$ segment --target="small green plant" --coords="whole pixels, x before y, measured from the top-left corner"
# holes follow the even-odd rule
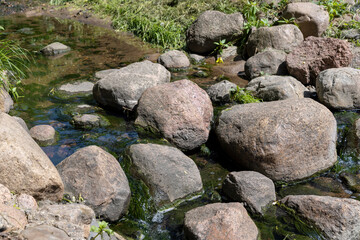
[[[320,0],[318,4],[323,5],[328,12],[329,13],[330,21],[331,21],[335,18],[341,16],[345,13],[348,12],[347,7],[348,4],[341,0]]]
[[[101,236],[101,239],[103,239],[103,236],[105,232],[109,237],[114,234],[114,231],[108,228],[108,223],[104,221],[100,221],[102,222],[98,222],[99,227],[93,226],[91,226],[90,231],[93,232],[97,233],[98,234],[94,236],[96,237],[93,237],[89,240],[94,240],[99,236]]]
[[[57,5],[55,6],[65,5],[67,1],[68,2],[69,2],[72,0],[50,0],[50,5]]]
[[[250,91],[247,90],[243,88],[239,88],[237,85],[237,88],[232,90],[230,93],[231,95],[231,100],[240,104],[252,103],[256,103],[261,102],[261,100],[253,96]]]
[[[230,46],[226,41],[225,39],[220,39],[219,42],[214,42],[215,45],[217,45],[213,52],[214,53],[218,56],[217,57],[216,63],[223,63],[223,60],[221,56],[223,53],[223,51],[224,49],[229,47]]]

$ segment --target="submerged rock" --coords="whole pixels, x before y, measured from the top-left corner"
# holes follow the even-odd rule
[[[37,199],[48,199],[56,201],[62,199],[64,186],[61,179],[56,169],[50,160],[39,146],[16,120],[10,116],[4,113],[0,113],[0,169],[0,183],[8,187],[11,191],[25,193],[33,196]]]
[[[360,74],[360,70],[351,68],[333,68],[321,72],[318,77],[316,81],[316,88],[318,97],[321,103],[332,109],[340,110],[343,109],[348,109],[348,110],[360,108],[360,80],[359,82]]]
[[[131,64],[116,71],[111,72],[97,82],[93,89],[93,95],[95,99],[99,104],[121,110],[124,108],[132,110],[138,103],[138,101],[144,91],[148,88],[161,84],[170,82],[171,73],[165,69],[162,65],[145,60],[146,61]]]
[[[180,80],[175,82],[164,84],[147,89],[140,98],[137,110],[137,117],[135,122],[138,126],[149,129],[156,132],[160,132],[165,138],[178,147],[184,150],[191,150],[200,146],[207,141],[209,135],[210,125],[213,114],[213,109],[211,101],[206,92],[194,83],[188,80]]]
[[[110,125],[109,121],[104,117],[100,115],[96,114],[78,114],[73,117],[71,123],[76,127],[84,129],[91,129],[97,127],[104,127]]]
[[[43,54],[47,56],[52,56],[68,52],[71,50],[70,47],[67,46],[63,44],[58,42],[54,42],[54,43],[48,45],[39,51]]]
[[[356,200],[352,199],[337,198],[326,196],[302,195],[297,196],[289,195],[280,201],[288,207],[294,209],[297,214],[309,221],[318,228],[325,234],[326,239],[341,240],[356,240],[360,238],[360,202]]]
[[[194,161],[176,148],[162,145],[152,144],[133,144],[129,149],[129,153],[133,167],[137,173],[148,186],[155,202],[159,206],[169,203],[171,203],[178,199],[184,198],[189,195],[200,192],[202,189],[202,183],[200,173]]]
[[[221,146],[237,163],[241,167],[259,172],[276,181],[291,181],[308,177],[320,171],[330,168],[337,161],[336,148],[336,144],[337,128],[336,121],[332,113],[324,106],[311,99],[303,98],[305,99],[291,99],[278,101],[237,105],[222,111],[216,127],[216,132]]]
[[[190,210],[185,215],[184,231],[187,239],[192,240],[204,239],[213,240],[258,240],[258,230],[255,224],[249,216],[242,204],[238,203],[214,203]]]
[[[173,51],[169,51],[163,54],[159,57],[158,62],[164,66],[168,69],[180,69],[187,68],[190,66],[190,62],[188,58],[185,53],[182,52],[177,50],[171,50]]]
[[[263,100],[264,101],[273,101],[289,99],[304,98],[309,91],[304,85],[294,78],[290,76],[277,76],[264,76],[256,78],[250,81],[246,87],[246,89],[252,92],[254,96]]]
[[[85,204],[91,207],[95,212],[97,216],[110,221],[116,221],[126,212],[130,201],[130,190],[128,180],[119,163],[113,156],[100,148],[96,146],[88,146],[77,151],[57,165],[57,168],[63,180],[65,187],[65,192],[69,193],[73,196],[79,196],[79,193],[85,200]]]
[[[253,213],[258,213],[262,214],[265,207],[276,200],[275,186],[272,180],[261,174],[257,172],[249,171],[242,171],[238,172],[233,172],[229,173],[225,180],[223,184],[223,192],[230,198],[235,201],[244,202],[249,208]]]
[[[215,42],[222,40],[226,40],[228,42],[239,36],[242,32],[244,21],[243,17],[241,13],[226,14],[218,11],[204,11],[198,18],[188,29],[186,33],[186,40],[187,46],[191,52],[200,54],[209,53],[216,48]]]
[[[45,146],[54,144],[56,141],[56,132],[54,128],[52,126],[48,125],[39,125],[32,127],[30,130],[30,134],[33,139],[39,144]]]

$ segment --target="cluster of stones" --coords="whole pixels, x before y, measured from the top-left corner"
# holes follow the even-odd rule
[[[246,87],[265,102],[231,106],[222,112],[214,125],[214,131],[222,148],[232,159],[237,168],[250,170],[230,172],[223,183],[223,192],[233,202],[211,204],[188,211],[185,216],[184,232],[188,239],[258,239],[259,231],[247,212],[261,215],[268,206],[277,199],[273,181],[289,182],[304,179],[333,166],[337,159],[336,150],[336,121],[330,109],[357,109],[360,104],[359,70],[348,67],[352,60],[351,48],[347,41],[320,37],[329,24],[329,16],[324,9],[313,3],[291,3],[284,9],[283,18],[294,18],[299,27],[290,24],[254,29],[246,44],[246,54],[248,58],[243,68],[250,81]],[[0,99],[5,99],[0,106],[0,199],[0,230],[14,239],[39,239],[50,235],[52,239],[84,239],[90,236],[89,227],[93,225],[95,216],[110,221],[117,221],[127,212],[131,194],[128,180],[118,161],[109,153],[97,146],[89,146],[78,150],[55,167],[39,146],[56,142],[56,133],[53,127],[46,125],[35,126],[29,130],[24,122],[8,115],[10,101],[4,86],[0,90]],[[236,84],[224,81],[212,86],[206,91],[187,79],[170,82],[170,70],[190,67],[190,61],[185,53],[178,51],[169,51],[159,57],[157,64],[146,60],[134,63],[120,69],[110,69],[96,73],[97,83],[81,82],[63,85],[56,90],[60,93],[92,95],[99,105],[117,111],[126,110],[136,112],[135,124],[139,127],[160,134],[176,147],[156,144],[133,144],[127,150],[132,170],[148,186],[157,208],[191,195],[201,193],[203,186],[199,171],[194,161],[183,153],[197,148],[208,141],[213,115],[213,104],[230,103],[230,91],[237,88]],[[289,195],[280,201],[320,229],[327,239],[360,239],[360,203],[354,200],[312,195],[296,196]],[[202,14],[187,31],[187,46],[193,53],[204,54],[212,52],[217,45],[213,43],[225,38],[228,42],[242,31],[244,20],[241,13],[227,15],[216,11],[207,11]],[[90,128],[107,124],[99,115],[78,113],[70,121],[77,127]],[[86,200],[84,204],[54,204],[42,200],[60,201],[64,192],[74,197],[81,196]],[[41,51],[47,55],[65,53],[69,48],[56,42]],[[320,103],[308,97],[313,95],[306,85],[316,86],[316,92]]]

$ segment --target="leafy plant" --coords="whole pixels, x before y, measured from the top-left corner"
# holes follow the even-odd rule
[[[250,91],[247,90],[243,88],[239,88],[237,85],[237,88],[232,90],[230,93],[231,95],[231,100],[236,102],[240,104],[252,103],[256,103],[261,102],[261,100],[253,96]]]
[[[102,222],[98,222],[99,227],[93,226],[91,226],[90,231],[93,232],[97,233],[97,235],[96,236],[91,238],[90,240],[94,240],[99,236],[101,236],[101,239],[103,239],[103,234],[105,233],[110,237],[113,233],[114,235],[114,231],[108,228],[108,223],[104,221],[100,221]]]
[[[223,63],[223,60],[221,56],[223,54],[223,50],[228,47],[229,47],[229,46],[228,42],[227,44],[225,39],[220,39],[219,42],[214,42],[215,45],[217,45],[213,52],[217,55],[217,58],[216,62],[219,63]]]
[[[331,21],[335,18],[340,16],[347,12],[347,6],[348,4],[341,0],[320,0],[318,4],[323,5],[328,12],[329,13],[330,21]]]

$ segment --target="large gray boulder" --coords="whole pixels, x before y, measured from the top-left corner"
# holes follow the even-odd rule
[[[245,88],[250,91],[257,97],[265,101],[272,101],[283,100],[291,98],[304,98],[305,94],[308,90],[304,85],[294,78],[290,76],[278,76],[275,75],[271,76],[264,76],[256,78],[251,80]]]
[[[245,68],[245,73],[248,78],[251,79],[265,75],[287,75],[288,73],[286,65],[286,56],[287,54],[283,51],[272,49],[268,49],[251,57],[246,61]]]
[[[184,150],[191,150],[200,146],[207,141],[209,135],[210,125],[213,115],[213,109],[211,101],[207,93],[194,83],[188,80],[180,80],[175,82],[164,84],[147,89],[143,94],[139,102],[137,113],[138,116],[135,121],[138,126],[149,129],[155,132],[160,132],[165,138],[178,147]]]
[[[188,240],[197,240],[201,239],[216,240],[258,240],[258,230],[255,224],[250,217],[241,203],[214,203],[190,210],[185,215],[185,220],[184,227],[185,235]]]
[[[290,24],[284,24],[286,25],[281,25],[269,27],[262,27],[253,31],[250,35],[248,40],[246,44],[246,52],[249,57],[253,56],[257,53],[264,51],[267,48],[272,48],[288,52],[298,45],[303,42],[304,38],[299,28],[294,25]]]
[[[239,36],[242,32],[244,21],[243,17],[241,13],[226,14],[218,11],[204,11],[198,18],[188,29],[186,33],[186,41],[188,49],[191,51],[198,54],[209,53],[216,48],[215,42],[222,40],[230,41]]]
[[[199,170],[193,160],[176,148],[168,146],[153,144],[133,144],[129,149],[129,153],[133,168],[149,188],[155,202],[159,206],[173,202],[176,200],[201,191],[202,189],[202,182]]]
[[[27,225],[27,229],[37,227],[40,225],[45,225],[49,226],[54,227],[65,232],[67,236],[71,239],[78,240],[87,239],[90,234],[90,225],[92,220],[95,216],[94,211],[89,207],[82,204],[54,204],[44,203],[39,209],[35,211],[31,211],[27,213],[28,219],[29,224]],[[45,228],[49,230],[49,227]],[[40,229],[46,230],[42,228]]]
[[[282,18],[288,19],[295,18],[295,22],[299,27],[305,38],[309,36],[313,36],[320,37],[325,31],[329,25],[329,14],[323,6],[310,2],[300,2],[296,3],[289,3],[286,7],[283,13]]]
[[[290,195],[280,201],[288,207],[294,209],[297,214],[309,221],[322,231],[327,239],[338,240],[356,240],[360,238],[360,201],[353,199],[338,198],[327,196],[301,195],[298,196]]]
[[[360,70],[352,68],[333,68],[321,72],[318,77],[316,81],[316,88],[319,99],[323,104],[332,109],[340,110],[343,109],[356,109],[360,107]]]
[[[121,110],[124,108],[132,110],[137,104],[140,97],[145,90],[150,87],[169,82],[171,75],[162,65],[145,60],[146,61],[131,64],[116,71],[114,71],[106,75],[95,84],[93,90],[93,95],[95,99],[99,104]]]
[[[262,214],[265,209],[268,205],[276,200],[275,186],[272,180],[261,174],[257,172],[249,171],[242,171],[238,172],[232,172],[228,174],[223,184],[223,192],[232,200],[240,202],[244,202],[253,213],[258,214],[258,213]]]
[[[352,53],[350,44],[346,40],[342,40],[333,38],[323,38],[310,36],[301,44],[292,50],[292,52],[287,55],[287,67],[290,74],[291,75],[304,84],[309,84],[314,85],[317,77],[321,71],[331,68],[347,67],[351,63],[352,57]]]
[[[291,181],[306,178],[322,170],[330,168],[337,161],[336,148],[336,144],[337,128],[336,121],[332,113],[324,106],[311,99],[303,98],[305,99],[291,99],[278,101],[237,105],[223,111],[217,123],[216,132],[221,146],[235,161],[238,165],[247,169],[256,171],[261,173],[275,181]]]
[[[57,165],[57,168],[64,182],[66,192],[74,196],[79,196],[79,193],[86,200],[85,204],[91,207],[95,212],[97,216],[110,221],[116,221],[126,212],[130,201],[130,187],[126,176],[117,160],[110,154],[96,146],[90,146],[80,149]]]
[[[26,131],[14,118],[4,113],[0,113],[0,183],[6,186],[12,191],[19,193],[26,193],[33,196],[39,200],[44,199],[48,199],[56,201],[62,199],[64,187],[60,176],[55,167],[47,156]]]

